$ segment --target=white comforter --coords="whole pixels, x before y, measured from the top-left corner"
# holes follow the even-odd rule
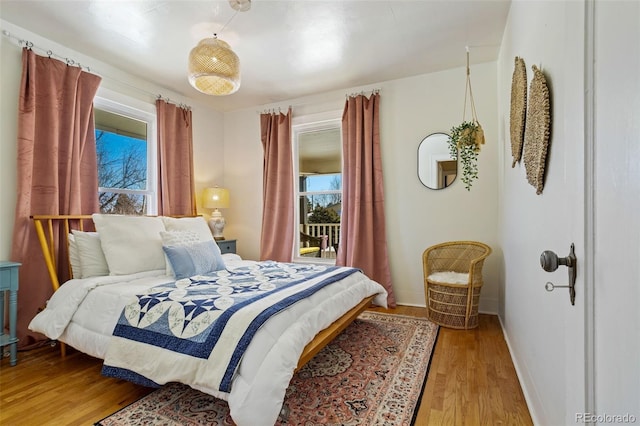
[[[185,380],[192,387],[228,401],[232,418],[240,426],[274,425],[283,402],[285,392],[304,347],[315,335],[349,310],[367,296],[377,294],[374,303],[386,307],[386,292],[383,287],[358,272],[317,292],[312,296],[297,303],[287,310],[273,317],[258,332],[247,349],[234,380],[230,393],[223,393],[195,377]],[[33,319],[29,328],[43,334],[52,339],[58,339],[90,355],[104,359],[112,332],[123,308],[132,296],[148,288],[174,280],[166,275],[164,269],[125,276],[108,276],[68,281],[53,295],[46,308]],[[154,380],[159,383],[175,380],[175,372],[168,370],[154,373]],[[225,258],[228,270],[251,262]]]

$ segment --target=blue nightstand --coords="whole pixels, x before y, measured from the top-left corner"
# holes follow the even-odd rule
[[[235,239],[232,239],[228,240],[217,240],[216,242],[220,249],[222,254],[228,253],[232,253],[235,254],[236,252],[236,244],[237,240]]]
[[[18,270],[21,264],[15,262],[1,261],[0,264],[0,359],[3,355],[2,347],[10,345],[10,365],[14,367],[17,363],[17,344],[18,340],[16,336],[17,308],[18,278]],[[4,298],[7,291],[9,292],[9,335],[4,334]]]

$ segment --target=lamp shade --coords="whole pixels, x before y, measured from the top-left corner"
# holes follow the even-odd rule
[[[208,209],[229,208],[229,191],[226,189],[218,187],[214,187],[205,189],[203,196],[203,207]]]
[[[228,44],[214,36],[200,41],[197,46],[192,49],[189,55],[189,63],[188,67],[189,73],[188,79],[190,84],[199,91],[206,94],[219,96],[233,94],[240,88],[240,62],[238,56],[233,52]]]

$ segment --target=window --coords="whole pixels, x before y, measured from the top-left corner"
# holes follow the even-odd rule
[[[138,109],[102,98],[96,98],[94,105],[96,142],[98,169],[99,201],[101,213],[116,214],[152,215],[157,213],[156,156],[155,130],[156,122],[155,114]]]
[[[333,120],[314,121],[293,125],[295,170],[296,176],[296,224],[299,229],[295,229],[296,240],[294,260],[308,260],[328,262],[334,262],[339,243],[342,200],[342,159],[341,122],[338,118]]]

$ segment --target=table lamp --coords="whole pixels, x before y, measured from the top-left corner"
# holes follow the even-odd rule
[[[210,228],[213,234],[215,240],[224,240],[223,232],[225,224],[225,220],[219,209],[229,207],[229,190],[222,188],[216,186],[212,188],[206,188],[203,195],[203,207],[209,209],[214,209],[208,222]]]

